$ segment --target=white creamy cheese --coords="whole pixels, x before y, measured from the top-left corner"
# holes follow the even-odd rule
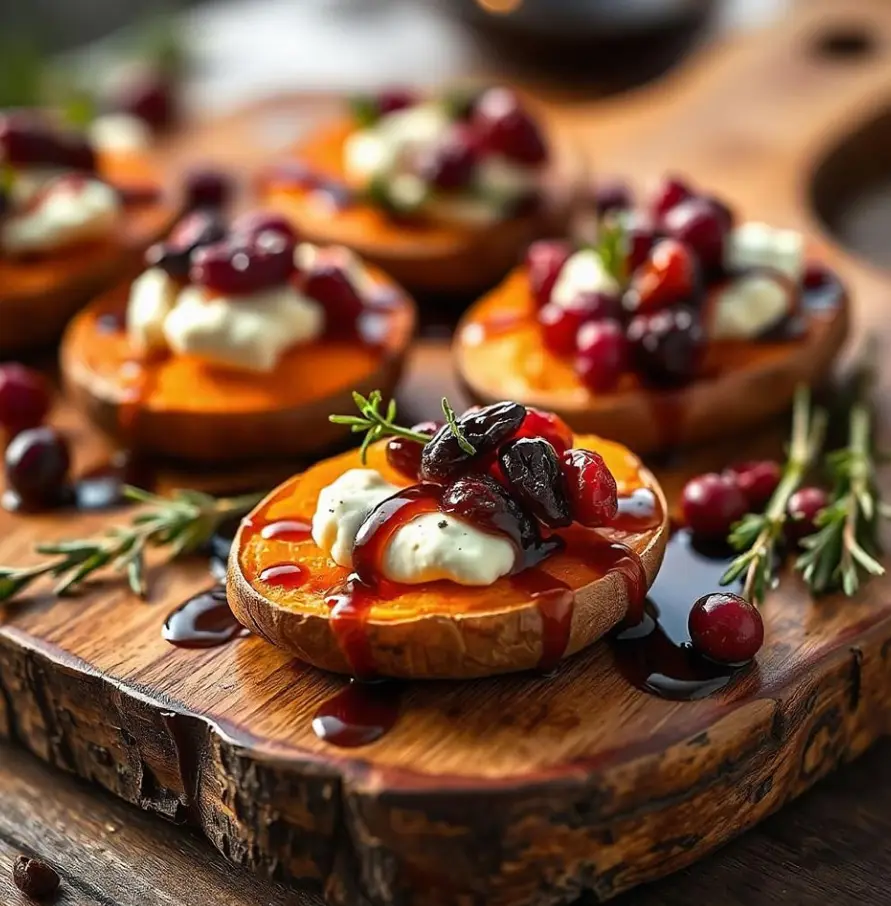
[[[213,297],[200,287],[188,286],[180,292],[175,307],[164,317],[163,332],[168,345],[174,353],[192,354],[208,361],[240,369],[262,372],[273,370],[284,352],[294,345],[311,341],[320,335],[324,327],[324,315],[322,307],[289,285],[282,286],[240,297]]]
[[[787,314],[790,306],[789,288],[768,273],[754,272],[733,280],[718,293],[710,333],[712,339],[751,339],[765,332]]]
[[[164,321],[175,306],[180,287],[162,268],[150,268],[138,277],[131,286],[127,311],[127,328],[131,344],[140,352],[163,350],[167,345],[164,333]]]
[[[105,237],[113,231],[121,212],[121,203],[117,194],[110,186],[96,179],[82,177],[62,176],[51,180],[25,208],[4,218],[0,227],[0,244],[7,254],[16,255],[55,250],[86,241]]]
[[[477,167],[475,178],[476,185],[486,195],[496,198],[510,200],[526,195],[538,186],[538,169],[520,165],[501,155],[492,154],[484,157]]]
[[[513,568],[515,556],[513,545],[507,539],[483,532],[469,524],[444,513],[430,513],[421,515],[396,531],[387,547],[382,567],[385,578],[405,584],[415,584],[446,579],[464,585],[490,585]],[[354,469],[346,472],[320,492],[316,511],[313,518],[312,533],[315,543],[329,554],[335,563],[345,568],[352,568],[352,549],[361,526],[372,509],[397,491],[398,487],[385,481],[376,470]]]
[[[804,236],[797,231],[775,228],[767,224],[758,222],[746,222],[732,230],[725,245],[725,265],[731,272],[760,267],[774,269],[798,284],[801,280],[804,268]]]
[[[592,249],[584,249],[576,252],[567,259],[560,271],[552,291],[550,301],[562,307],[568,307],[582,293],[600,292],[610,294],[618,294],[620,287],[617,281],[606,269],[600,256]]]
[[[89,125],[89,141],[98,149],[108,152],[124,152],[141,151],[151,146],[153,139],[152,132],[145,122],[137,117],[121,113],[110,113],[99,116]]]

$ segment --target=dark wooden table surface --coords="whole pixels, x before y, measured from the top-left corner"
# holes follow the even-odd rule
[[[0,745],[0,905],[15,906],[29,902],[13,886],[9,869],[16,854],[38,855],[55,865],[64,881],[57,903],[66,906],[321,906],[313,894],[286,890],[231,866],[197,834],[167,824],[84,784],[53,771],[25,753]],[[617,906],[816,906],[883,906],[891,901],[891,740],[884,742],[752,831],[701,863],[648,888],[640,888],[612,902]]]

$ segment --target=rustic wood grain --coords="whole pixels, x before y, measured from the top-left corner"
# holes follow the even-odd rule
[[[85,777],[149,811],[198,826],[228,859],[265,873],[319,884],[337,905],[568,903],[584,892],[598,901],[689,864],[784,804],[888,731],[891,720],[891,580],[873,581],[858,599],[811,601],[797,581],[788,577],[764,607],[768,641],[754,672],[719,696],[692,703],[668,702],[636,692],[619,677],[606,646],[594,646],[548,680],[525,676],[460,684],[434,683],[407,688],[401,720],[389,736],[354,754],[328,748],[311,734],[310,717],[323,698],[342,687],[342,680],[302,667],[254,637],[207,652],[172,649],[158,632],[168,608],[207,583],[204,566],[197,562],[157,574],[151,603],[139,604],[116,586],[100,587],[78,600],[57,602],[45,596],[8,611],[0,635],[0,729],[45,760]],[[555,107],[554,123],[574,121],[602,168],[653,177],[666,166],[692,173],[698,182],[738,203],[745,214],[816,231],[821,248],[853,288],[855,325],[891,333],[882,323],[889,282],[821,233],[807,203],[804,167],[817,169],[821,148],[837,147],[846,128],[875,111],[890,74],[886,58],[827,66],[808,55],[816,22],[829,5],[815,2],[773,40],[758,39],[700,64],[652,93],[581,110]],[[24,561],[31,542],[101,527],[103,516],[14,518],[0,518],[0,562]],[[419,415],[452,384],[443,344],[423,344],[414,352],[405,386],[406,413]],[[869,17],[873,33],[891,36],[891,11],[857,0],[844,12]],[[661,475],[669,494],[700,461],[692,457]],[[100,455],[80,426],[79,456]]]

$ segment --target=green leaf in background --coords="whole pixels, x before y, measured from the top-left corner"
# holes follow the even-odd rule
[[[350,98],[348,103],[351,114],[357,125],[361,128],[365,128],[374,124],[379,119],[380,114],[377,102],[374,97],[367,95],[355,95]]]
[[[42,93],[44,70],[43,55],[37,44],[20,37],[13,41],[3,36],[0,40],[0,108],[37,106],[43,101]]]
[[[620,285],[624,285],[629,277],[627,265],[629,249],[628,244],[628,233],[620,218],[607,218],[601,220],[595,250],[607,271]]]

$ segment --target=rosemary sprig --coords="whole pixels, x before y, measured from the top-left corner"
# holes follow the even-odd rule
[[[763,514],[748,513],[734,526],[728,539],[733,547],[741,553],[734,559],[721,579],[721,585],[729,585],[744,574],[743,597],[759,605],[763,601],[774,575],[777,542],[782,538],[789,499],[798,488],[820,452],[825,434],[827,418],[824,410],[812,410],[809,389],[800,385],[795,394],[791,438],[782,477]]]
[[[877,481],[876,462],[872,447],[870,411],[866,402],[862,401],[852,407],[850,414],[848,446],[828,455],[827,464],[833,483],[830,504],[817,515],[817,531],[801,541],[804,551],[797,559],[795,566],[815,594],[822,594],[840,586],[847,596],[854,595],[860,586],[861,570],[870,575],[882,575],[885,571],[875,556],[880,550],[878,535],[879,520],[891,518],[891,507],[882,500]]]
[[[0,566],[0,603],[13,598],[41,576],[50,576],[59,580],[53,590],[56,595],[73,594],[85,580],[98,570],[109,567],[112,571],[126,575],[129,586],[136,595],[145,597],[147,590],[145,574],[145,553],[148,548],[168,548],[168,560],[193,551],[205,543],[225,520],[246,513],[262,499],[263,494],[253,494],[229,498],[215,498],[200,491],[180,490],[170,500],[127,485],[123,493],[127,499],[151,506],[136,515],[128,525],[114,527],[98,537],[55,542],[38,545],[36,551],[51,558],[26,569]]]
[[[352,397],[361,415],[330,415],[329,419],[332,423],[350,426],[352,433],[365,433],[359,450],[362,463],[366,462],[368,449],[371,444],[385,437],[401,437],[424,445],[431,439],[428,434],[400,426],[395,421],[397,410],[396,401],[391,399],[387,405],[386,410],[382,412],[383,400],[382,393],[378,390],[373,390],[367,398],[354,391]],[[447,422],[462,449],[471,454],[476,452],[475,448],[469,443],[460,428],[454,411],[447,399],[443,398],[442,407]]]

